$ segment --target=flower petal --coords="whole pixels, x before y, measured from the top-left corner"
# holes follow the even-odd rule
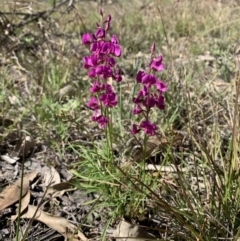
[[[158,56],[160,57],[154,58],[152,59],[150,63],[150,67],[152,70],[159,71],[163,70],[164,68],[162,61],[162,56]]]

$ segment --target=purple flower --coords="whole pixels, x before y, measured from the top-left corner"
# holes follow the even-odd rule
[[[140,130],[137,126],[136,124],[133,124],[130,130],[130,131],[133,135],[137,134]]]
[[[112,43],[114,44],[118,44],[117,36],[116,35],[112,35],[111,40]]]
[[[167,88],[165,84],[161,81],[159,80],[157,80],[156,84],[156,88],[160,91],[159,92],[163,93],[161,92],[166,92]]]
[[[100,49],[100,52],[103,54],[111,54],[117,57],[120,57],[121,55],[121,49],[119,45],[117,44],[117,40],[115,36],[114,38],[115,34],[112,38],[114,40],[109,41],[97,46],[94,46],[95,51],[96,49]],[[101,50],[100,48],[101,46]]]
[[[96,31],[95,34],[96,39],[101,39],[105,38],[105,30],[102,28],[98,26]]]
[[[136,76],[136,79],[138,83],[142,83],[142,79],[145,74],[145,72],[143,71],[139,71]]]
[[[110,57],[107,59],[107,61],[108,65],[112,67],[115,65],[115,61],[114,58]]]
[[[112,86],[109,84],[103,83],[102,85],[101,83],[100,89],[103,91],[105,91],[105,93],[112,93],[113,91]]]
[[[91,35],[89,33],[84,33],[86,34],[83,34],[82,38],[81,41],[82,39],[82,44],[85,45],[91,44]]]
[[[94,111],[94,113],[92,117],[91,116],[92,121],[98,122],[96,121],[99,119],[100,115],[98,115],[98,111],[96,111],[98,110]]]
[[[97,76],[96,73],[94,66],[93,68],[91,68],[88,72],[88,76],[91,78],[95,78]]]
[[[98,56],[94,55],[90,55],[92,56],[84,56],[83,59],[83,66],[85,69],[89,69],[88,68],[96,66],[98,63]]]
[[[86,56],[84,56],[83,59],[83,67],[86,69],[90,68],[91,66],[92,68],[92,62],[90,57]]]
[[[100,49],[101,54],[106,54],[106,55],[110,54],[112,50],[111,51],[112,47],[112,43],[110,42],[105,42],[101,47],[101,51]]]
[[[152,70],[159,71],[163,70],[164,68],[162,61],[162,56],[158,56],[160,57],[154,58],[152,59],[150,63],[150,67]]]
[[[102,115],[101,115],[98,120],[99,126],[100,124],[100,128],[104,128],[105,126],[108,122],[108,121],[107,117],[106,117]]]
[[[153,75],[149,74],[145,74],[142,78],[142,83],[146,85],[147,87],[151,87],[150,86],[155,84],[157,80],[157,78]]]
[[[113,79],[117,82],[121,82],[122,80],[122,76],[120,75],[120,71],[117,67],[115,75],[113,75]]]
[[[150,69],[148,73],[144,71],[139,71],[136,76],[136,82],[143,85],[137,96],[133,98],[133,102],[135,105],[132,111],[133,114],[139,114],[144,111],[145,120],[142,121],[139,126],[141,130],[142,130],[148,135],[155,135],[157,127],[149,121],[151,108],[155,107],[155,104],[158,109],[163,110],[164,108],[164,98],[163,93],[167,90],[166,86],[162,81],[158,80],[156,76],[151,73],[154,71],[159,71],[163,70],[162,57],[163,56],[159,56],[159,57],[151,59],[149,66]],[[132,134],[136,134],[139,130],[136,124],[134,124],[131,130],[130,130]],[[155,43],[153,43],[151,47],[151,57],[155,49]],[[154,88],[150,87],[154,86]]]
[[[158,109],[163,110],[164,110],[165,107],[164,102],[164,97],[161,95],[159,95],[156,99],[155,97],[155,102]]]
[[[144,84],[142,88],[139,92],[139,94],[143,96],[147,96],[148,94],[148,89]]]
[[[103,104],[104,106],[109,107],[111,107],[109,108],[116,106],[117,104],[116,95],[113,91],[112,93],[102,94],[99,99],[100,99],[100,100]]]
[[[88,103],[87,104],[87,105],[90,109],[95,110],[99,109],[99,106],[98,101],[95,97],[91,97]]]
[[[98,55],[101,51],[102,48],[105,43],[105,41],[103,40],[95,42],[93,42],[90,46],[90,50],[93,54]]]
[[[83,57],[83,67],[88,70],[88,76],[94,80],[90,88],[90,93],[97,93],[98,98],[92,96],[87,104],[87,106],[96,112],[94,114],[91,120],[99,123],[100,127],[104,127],[108,122],[107,117],[103,115],[104,107],[111,108],[117,105],[117,97],[113,90],[112,86],[107,83],[106,79],[111,78],[117,82],[121,82],[122,78],[118,69],[112,68],[116,65],[115,57],[121,56],[121,49],[118,43],[116,35],[112,35],[111,39],[107,39],[107,32],[110,28],[111,16],[109,15],[102,25],[96,24],[96,30],[93,35],[87,33],[82,36],[82,45],[89,45],[90,51],[91,52],[90,56]],[[99,9],[99,13],[103,18],[103,12],[101,8]],[[101,107],[101,113],[98,114],[97,110]]]
[[[101,66],[97,66],[95,70],[95,73],[99,76],[104,79],[106,79],[110,77],[112,77],[113,74],[112,71],[111,67],[106,65],[99,65]]]
[[[151,95],[153,94],[151,94],[147,96],[143,102],[142,102],[145,107],[149,108],[149,109],[154,107],[155,105],[155,98]]]
[[[142,92],[140,91],[139,91],[138,95],[135,99],[135,97],[133,97],[133,103],[138,104],[143,102],[144,100],[144,96]]]
[[[156,131],[156,126],[155,124],[151,124],[149,121],[145,120],[146,121],[142,121],[140,125],[140,127],[146,134],[150,134],[148,135],[154,136]]]
[[[108,15],[107,20],[106,21],[110,22],[111,20],[111,15]]]
[[[93,93],[99,92],[100,91],[100,87],[99,86],[98,81],[95,80],[93,83],[93,84],[90,88],[90,92]]]
[[[100,128],[104,128],[107,123],[108,123],[108,120],[106,116],[102,115],[98,115],[98,113],[99,112],[95,111],[93,116],[92,116],[91,120],[98,123],[100,127]]]
[[[137,114],[141,113],[143,111],[140,105],[138,104],[136,104],[134,110],[133,108],[132,113],[136,115]]]
[[[118,46],[118,41],[116,35],[113,35],[111,39],[112,46],[111,53],[112,54],[116,56],[116,57],[120,57],[121,55],[121,49],[119,45]]]

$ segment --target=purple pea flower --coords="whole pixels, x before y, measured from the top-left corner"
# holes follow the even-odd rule
[[[108,14],[107,19],[106,21],[110,22],[111,20],[111,15],[109,15]]]
[[[104,106],[109,107],[110,107],[110,108],[115,106],[117,105],[116,94],[113,92],[111,93],[102,94],[99,99],[100,99],[100,100],[103,104]]]
[[[137,115],[143,112],[144,114],[145,120],[142,121],[139,126],[135,124],[132,126],[131,133],[134,134],[138,133],[140,129],[145,132],[146,135],[153,135],[157,134],[156,133],[157,126],[149,121],[150,115],[149,115],[152,108],[156,106],[158,109],[163,110],[164,108],[164,98],[163,94],[167,89],[166,85],[156,77],[153,73],[153,71],[159,71],[163,70],[162,56],[156,57],[157,58],[152,57],[155,50],[155,43],[153,43],[151,47],[151,60],[149,66],[149,72],[142,71],[138,71],[136,78],[137,83],[141,84],[142,86],[141,90],[139,91],[137,96],[132,99],[133,103],[135,104],[132,113]]]
[[[108,118],[107,120],[106,116],[102,115],[98,115],[98,112],[96,111],[95,110],[94,114],[91,119],[93,120],[91,121],[97,122],[99,124],[100,128],[104,128],[107,123],[108,123]]]
[[[87,104],[88,107],[93,110],[96,110],[100,108],[98,102],[98,101],[95,97],[91,97],[88,103]]]
[[[105,126],[108,122],[108,120],[106,116],[101,115],[98,120],[98,122],[100,126],[100,128],[104,128]]]
[[[143,111],[140,105],[138,104],[136,104],[134,110],[133,108],[132,113],[136,115],[141,113]]]
[[[121,49],[119,45],[118,46],[118,41],[116,35],[113,35],[111,39],[112,46],[111,53],[117,57],[120,57],[121,55]]]
[[[158,109],[163,110],[164,110],[165,105],[164,104],[164,97],[161,95],[159,95],[159,96],[155,98],[155,102]]]
[[[149,135],[154,136],[156,131],[156,125],[149,122],[150,121],[144,120],[146,121],[142,121],[140,125],[140,128],[147,134],[151,134]]]
[[[107,59],[107,61],[108,65],[112,67],[115,65],[115,61],[114,58],[110,57]]]
[[[133,124],[130,131],[133,135],[137,134],[140,130],[137,126],[136,124]]]
[[[113,35],[111,41],[109,41],[97,46],[93,46],[95,51],[98,49],[100,49],[100,52],[103,54],[111,54],[115,56],[116,57],[120,57],[121,55],[121,49],[119,45],[118,44],[117,39],[115,35]]]
[[[95,78],[97,75],[94,67],[92,68],[88,71],[88,76],[91,78]]]
[[[155,83],[157,90],[158,88],[159,92],[162,92],[160,93],[165,92],[166,92],[167,88],[166,86],[162,81],[158,80],[157,79],[156,85]]]
[[[84,56],[83,59],[83,67],[86,69],[90,69],[88,68],[93,67],[97,65],[98,63],[98,56],[94,55],[90,55],[92,56]]]
[[[149,109],[154,107],[156,102],[155,99],[152,94],[149,94],[144,100],[142,103],[145,107],[149,108]]]
[[[156,84],[157,78],[153,75],[149,74],[145,74],[142,78],[142,83],[148,87],[150,87],[152,85]]]
[[[105,38],[105,31],[102,27],[98,26],[96,31],[94,35],[95,35],[96,39],[101,39]]]
[[[92,93],[96,93],[100,91],[100,87],[98,83],[99,82],[95,80],[93,83],[93,84],[90,88],[90,92]]]
[[[108,122],[107,117],[103,115],[103,107],[111,108],[117,105],[117,97],[113,90],[112,86],[108,84],[106,80],[110,78],[114,79],[116,82],[120,82],[122,78],[118,70],[120,69],[114,68],[116,63],[115,58],[121,56],[121,49],[118,43],[116,35],[112,35],[111,39],[107,39],[107,32],[110,27],[111,17],[110,14],[100,27],[97,23],[95,32],[92,35],[88,33],[84,34],[81,39],[83,45],[90,45],[89,48],[91,53],[90,56],[85,56],[83,59],[83,67],[88,70],[88,76],[94,79],[92,84],[90,88],[90,92],[98,96],[92,96],[87,104],[88,107],[95,111],[94,115],[92,117],[92,121],[97,122],[102,129]],[[99,13],[103,18],[103,12],[101,8],[99,9]],[[100,103],[101,105],[101,113],[98,114],[97,110],[100,109]]]
[[[137,104],[142,103],[144,103],[142,102],[146,99],[145,98],[148,94],[148,88],[144,85],[140,91],[139,91],[137,96],[136,98],[134,97],[133,99],[133,103]]]
[[[117,82],[121,82],[122,80],[122,76],[120,75],[120,71],[117,67],[115,75],[114,74],[113,79]]]
[[[106,43],[102,44],[101,48],[100,53],[103,54],[107,55],[111,53],[112,49],[112,43],[110,42],[104,42]]]
[[[100,77],[104,79],[106,79],[110,77],[112,77],[113,74],[112,71],[111,67],[107,65],[99,65],[101,66],[97,66],[95,70],[95,73]]]
[[[160,71],[164,69],[164,67],[162,61],[162,56],[158,56],[160,57],[154,58],[152,59],[150,63],[150,68],[155,71]]]
[[[91,44],[91,35],[89,33],[85,33],[84,35],[83,33],[82,40],[82,44],[85,45]]]
[[[102,85],[101,83],[100,89],[103,91],[105,91],[105,93],[112,93],[113,91],[113,89],[111,85],[109,84],[103,83]]]
[[[144,100],[144,96],[142,92],[140,90],[137,97],[133,97],[133,103],[138,104],[143,102]]]
[[[83,67],[86,69],[88,69],[93,66],[92,63],[91,58],[87,56],[84,56],[83,59]]]
[[[136,76],[136,79],[138,83],[142,83],[142,79],[145,75],[145,72],[143,71],[139,71]]]
[[[143,96],[147,96],[148,94],[148,89],[144,84],[142,88],[139,92],[139,94]]]
[[[99,55],[99,52],[100,54],[102,48],[105,43],[105,41],[103,40],[97,41],[97,40],[91,44],[90,47],[90,51],[95,55]],[[93,36],[95,36],[94,34]]]

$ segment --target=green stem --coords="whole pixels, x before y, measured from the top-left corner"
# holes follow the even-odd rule
[[[109,108],[107,108],[107,116],[109,121],[108,124],[107,128],[108,130],[108,141],[109,155],[111,162],[113,159],[113,152],[112,133],[113,129],[112,124],[112,119],[111,110],[110,112]]]

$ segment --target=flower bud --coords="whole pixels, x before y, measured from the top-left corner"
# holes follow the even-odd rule
[[[151,47],[151,52],[152,54],[155,50],[155,43],[153,43]]]
[[[99,9],[99,13],[103,18],[103,10],[101,6]]]

